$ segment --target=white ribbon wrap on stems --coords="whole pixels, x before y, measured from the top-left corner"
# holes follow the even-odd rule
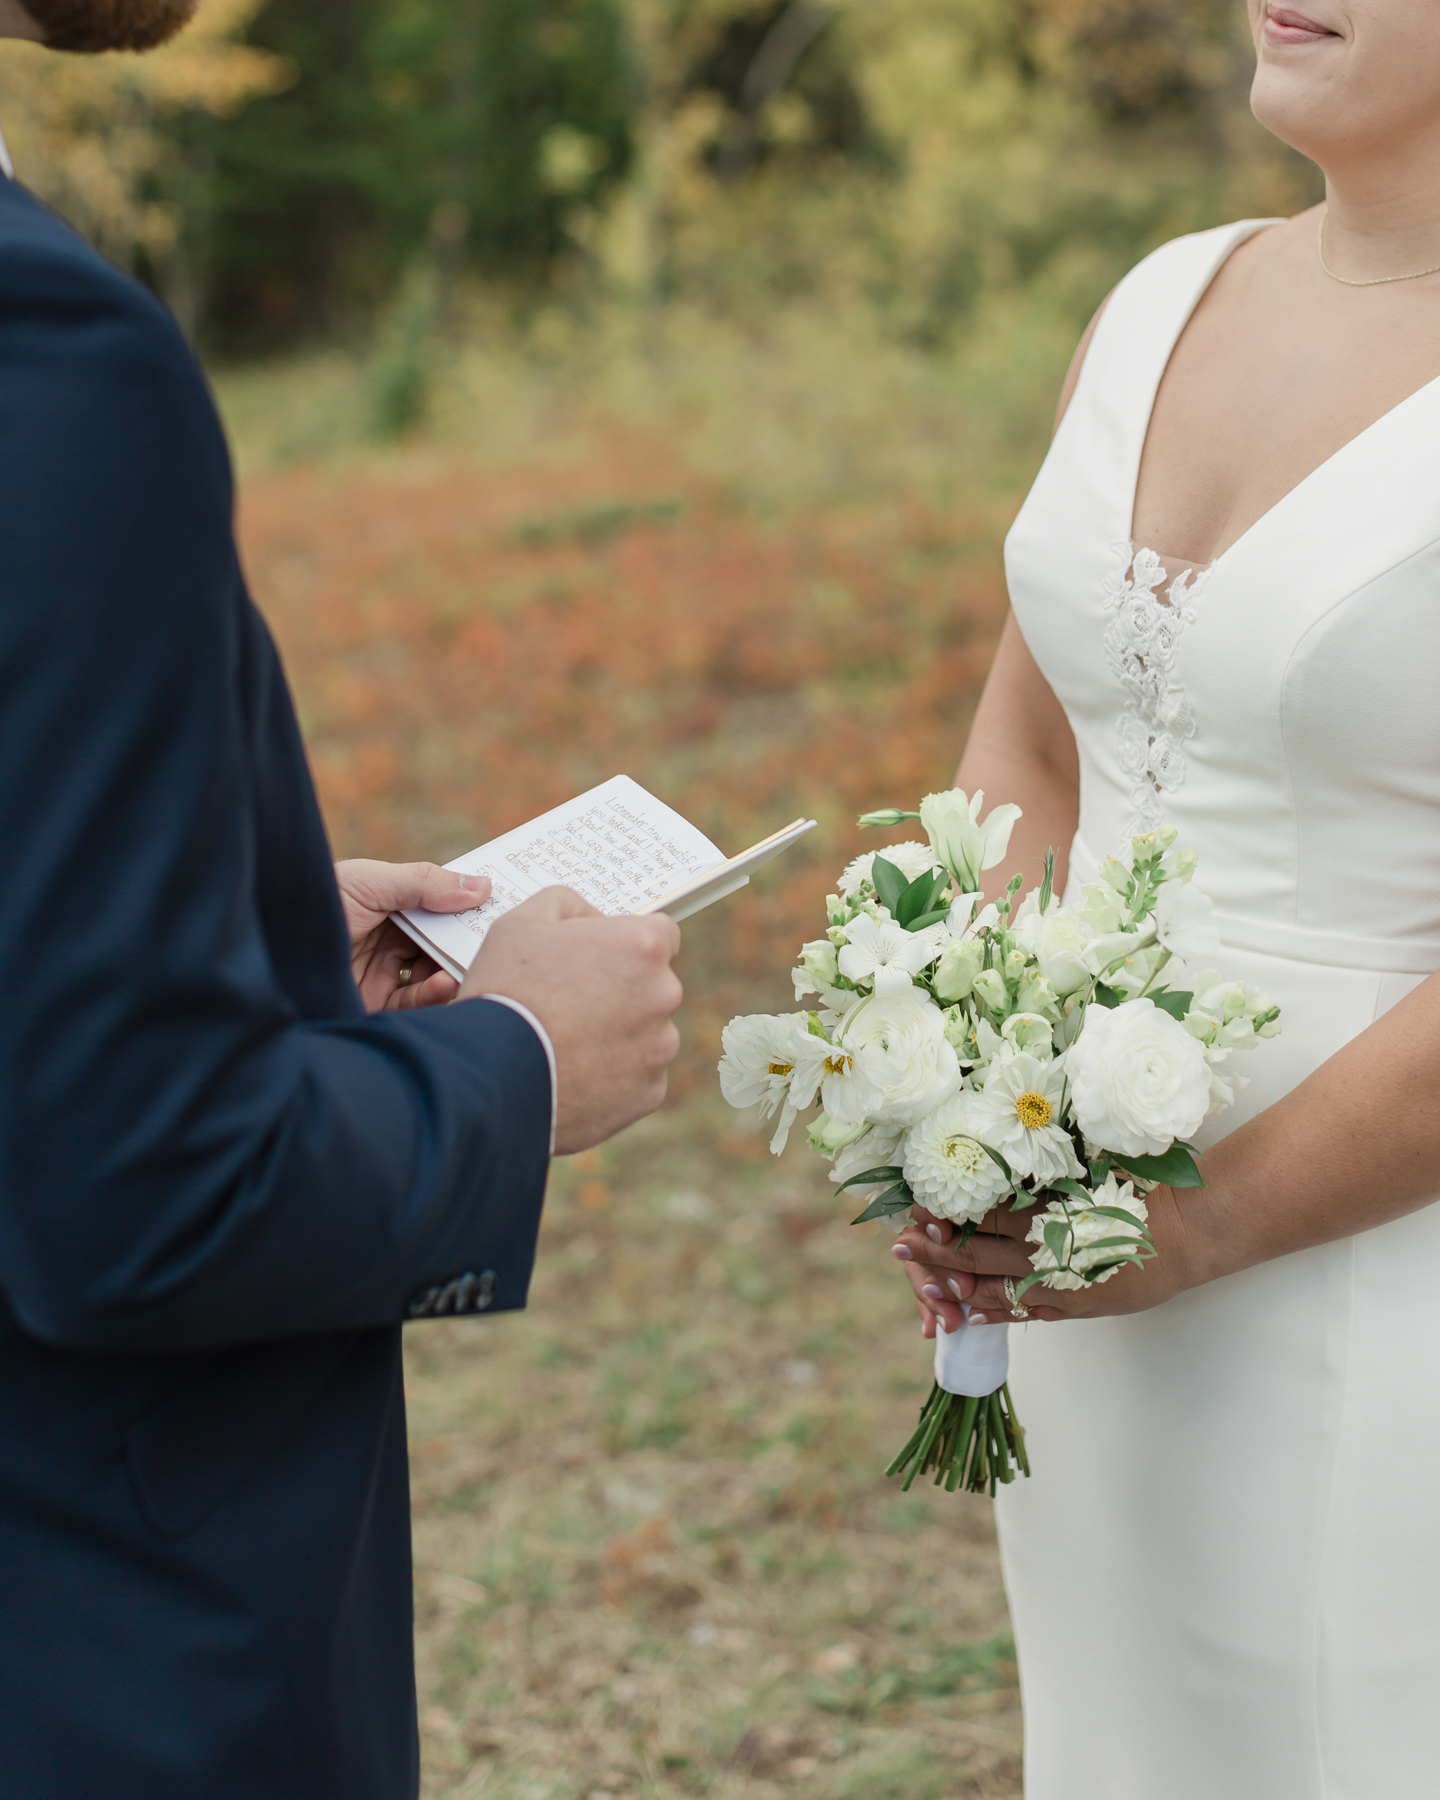
[[[986,1398],[1005,1384],[1008,1372],[1008,1325],[1002,1322],[976,1326],[969,1323],[970,1306],[962,1306],[964,1321],[960,1330],[949,1335],[937,1318],[934,1365],[936,1383],[946,1392],[966,1397]]]

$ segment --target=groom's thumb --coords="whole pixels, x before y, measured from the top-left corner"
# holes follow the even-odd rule
[[[390,911],[421,909],[439,913],[453,913],[480,905],[489,897],[491,886],[489,877],[461,874],[426,861],[393,865],[396,891],[404,896],[391,902]]]

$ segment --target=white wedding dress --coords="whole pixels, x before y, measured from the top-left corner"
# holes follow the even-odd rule
[[[1011,1330],[1011,1390],[1028,1433],[1034,1477],[1002,1492],[998,1512],[1026,1714],[1027,1800],[1417,1800],[1440,1793],[1440,1206],[1216,1282],[1138,1316]],[[1172,607],[1128,545],[1137,472],[1155,393],[1174,344],[1218,267],[1260,220],[1175,240],[1144,261],[1116,291],[1092,341],[1072,403],[1006,545],[1015,616],[1074,729],[1081,769],[1079,828],[1070,859],[1072,890],[1132,831],[1168,818],[1200,856],[1199,883],[1214,898],[1224,947],[1215,964],[1274,996],[1284,1033],[1245,1060],[1252,1085],[1200,1138],[1211,1143],[1283,1095],[1440,966],[1440,381],[1421,389],[1329,459],[1252,527]]]

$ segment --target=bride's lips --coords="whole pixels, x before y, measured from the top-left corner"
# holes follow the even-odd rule
[[[1315,43],[1328,39],[1337,38],[1339,34],[1292,8],[1270,5],[1267,9],[1264,30],[1265,42],[1276,45],[1295,45]]]

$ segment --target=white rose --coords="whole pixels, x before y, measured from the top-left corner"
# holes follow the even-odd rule
[[[908,1131],[901,1150],[905,1178],[918,1203],[934,1214],[960,1223],[979,1220],[1011,1190],[1011,1184],[977,1135],[981,1120],[988,1115],[979,1094],[962,1089]]]
[[[1201,1045],[1184,1026],[1148,999],[1136,997],[1111,1010],[1095,1004],[1087,1009],[1082,1031],[1066,1057],[1073,1114],[1084,1135],[1092,1143],[1116,1155],[1163,1154],[1175,1139],[1189,1139],[1204,1121],[1210,1107],[1210,1074]]]
[[[842,1035],[826,1065],[830,1068],[821,1088],[824,1110],[835,1120],[857,1123],[867,1118],[881,1124],[909,1126],[931,1111],[959,1087],[961,1076],[955,1051],[945,1037],[945,1014],[922,990],[912,987],[898,992],[879,994],[861,1002],[846,1016]]]
[[[1053,902],[1043,916],[1037,909],[1018,918],[1015,933],[1017,940],[1036,960],[1043,976],[1057,996],[1064,997],[1086,984],[1091,974],[1083,955],[1091,933],[1076,913]]]
[[[873,862],[877,854],[899,869],[909,883],[930,872],[938,865],[930,845],[910,841],[883,847],[877,851],[863,854],[849,863],[839,878],[839,892],[849,898],[867,883],[873,886]]]
[[[978,789],[972,798],[959,789],[951,789],[923,798],[919,812],[936,858],[953,874],[963,893],[978,889],[980,872],[998,864],[1006,854],[1013,825],[1021,816],[1021,809],[1013,805],[996,806],[982,824],[979,817],[985,794]]]

